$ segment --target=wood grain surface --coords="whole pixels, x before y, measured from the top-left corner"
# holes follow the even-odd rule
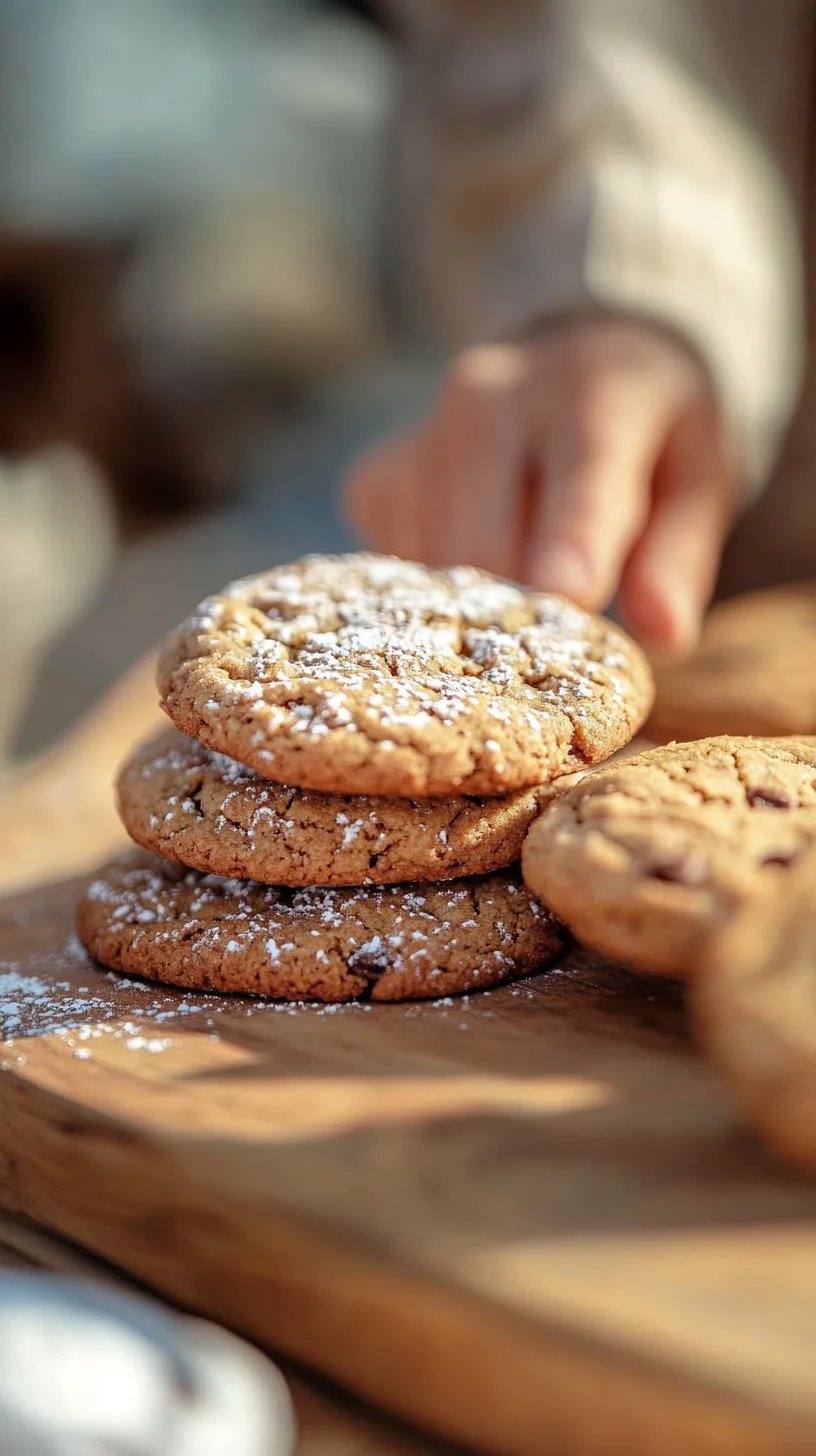
[[[316,1009],[187,996],[107,976],[91,967],[70,935],[76,884],[10,897],[0,910],[0,995],[9,1034],[0,1084],[0,1187],[4,1205],[58,1231],[162,1292],[318,1369],[365,1400],[438,1434],[494,1456],[540,1456],[545,1452],[765,1456],[816,1451],[816,1188],[787,1175],[735,1124],[727,1101],[688,1042],[678,990],[577,958],[521,985],[446,1004]]]

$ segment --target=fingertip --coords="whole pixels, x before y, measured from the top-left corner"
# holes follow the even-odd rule
[[[581,607],[592,609],[598,605],[595,575],[588,559],[579,549],[568,543],[552,543],[531,556],[525,564],[525,575],[529,583],[535,590],[562,595]]]
[[[663,589],[648,582],[625,580],[620,595],[622,614],[628,626],[645,645],[667,657],[685,656],[693,650],[699,638],[701,619],[700,609],[683,594]]]

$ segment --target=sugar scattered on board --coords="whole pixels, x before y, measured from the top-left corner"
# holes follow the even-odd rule
[[[156,1055],[180,1044],[173,1031],[181,1028],[188,1018],[196,1018],[192,1029],[218,1042],[218,1016],[242,1020],[270,1012],[288,1016],[360,1016],[376,1009],[370,1001],[327,1003],[279,1001],[180,991],[93,968],[77,937],[71,934],[63,945],[37,958],[29,968],[18,961],[0,961],[0,1068],[26,1065],[25,1039],[34,1036],[59,1036],[78,1061],[92,1061],[94,1044],[105,1038],[117,1039],[129,1052]],[[494,992],[489,989],[478,994],[378,1007],[414,1020],[431,1010],[463,1031],[469,1030],[474,1018],[491,1019],[497,1015],[488,1004]],[[536,993],[527,980],[501,988],[514,997],[530,998]],[[127,1005],[123,1008],[121,992],[126,993]],[[546,974],[557,973],[559,968],[552,966]],[[64,976],[74,971],[75,980]]]

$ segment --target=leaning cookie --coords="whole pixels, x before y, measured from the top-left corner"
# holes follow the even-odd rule
[[[282,787],[172,729],[139,749],[125,763],[117,784],[119,814],[130,837],[147,849],[202,871],[289,886],[392,884],[407,881],[432,881],[488,873],[518,860],[526,832],[539,809],[543,791],[524,790],[503,798],[391,799],[330,795]]]
[[[505,794],[549,782],[581,766],[603,760],[633,737],[652,704],[652,676],[640,648],[612,624],[557,597],[530,593],[473,568],[437,569],[366,553],[344,557],[313,557],[234,583],[206,601],[172,636],[160,656],[158,679],[164,709],[177,728],[275,781],[321,792],[409,798]]]
[[[107,968],[189,988],[249,994],[289,1000],[343,1001],[362,999],[389,1001],[435,997],[485,988],[546,966],[563,946],[563,932],[511,871],[438,885],[359,889],[287,889],[206,875],[145,853],[135,853],[107,865],[85,891],[77,910],[77,933],[88,951]]]
[[[816,1172],[816,849],[802,857],[783,880],[749,901],[713,942],[691,996],[692,1020],[702,1045],[725,1078],[745,1116],[775,1150],[811,1172]]]
[[[816,740],[716,738],[655,749],[615,766],[592,773],[554,800],[532,827],[521,855],[525,882],[587,945],[638,970],[690,976],[697,972],[710,939],[730,913],[816,841]]]
[[[656,701],[646,732],[657,743],[727,734],[795,735],[816,733],[816,581],[748,593],[720,603],[707,616],[698,648],[688,659],[656,668]]]

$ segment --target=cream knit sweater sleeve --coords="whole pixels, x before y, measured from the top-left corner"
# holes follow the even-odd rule
[[[810,78],[810,5],[804,0],[467,0],[388,0],[405,43],[406,62],[400,148],[409,245],[431,314],[453,345],[517,335],[560,315],[596,307],[646,316],[683,337],[705,362],[734,435],[747,492],[762,485],[796,400],[803,355],[803,307],[798,214]]]

